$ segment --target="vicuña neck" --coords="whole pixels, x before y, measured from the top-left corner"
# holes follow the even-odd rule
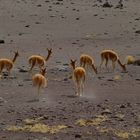
[[[45,73],[41,73],[41,75],[45,76]]]
[[[92,67],[96,74],[96,69],[93,63],[92,66]]]
[[[15,55],[12,61],[14,63],[16,60],[17,56]]]
[[[45,60],[48,61],[48,59],[49,59],[51,54],[49,52],[48,55]]]
[[[122,67],[124,66],[121,62],[119,58],[118,60],[118,64]]]
[[[75,65],[74,66],[73,64],[72,69],[75,70]]]

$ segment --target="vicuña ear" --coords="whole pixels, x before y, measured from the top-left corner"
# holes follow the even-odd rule
[[[48,51],[52,51],[52,48],[48,49],[50,48],[47,48]]]
[[[18,49],[17,51],[14,51],[14,53],[19,55]]]
[[[74,62],[72,61],[74,60],[70,59],[71,62]]]
[[[71,62],[74,63],[77,61],[76,59],[74,60],[71,59]]]

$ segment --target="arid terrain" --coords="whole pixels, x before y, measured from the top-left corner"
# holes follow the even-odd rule
[[[104,67],[97,75],[92,70],[87,72],[84,92],[84,96],[80,97],[75,96],[75,87],[73,81],[69,78],[72,74],[72,69],[69,64],[71,59],[77,59],[77,67],[79,63],[80,54],[85,53],[93,57],[98,70],[101,61],[100,52],[104,49],[111,49],[116,51],[119,55],[121,61],[124,62],[127,55],[131,55],[140,60],[140,0],[123,0],[123,5],[118,5],[119,0],[108,0],[109,4],[105,4],[105,0],[0,0],[0,58],[13,58],[14,51],[18,50],[20,55],[17,59],[9,77],[6,72],[3,72],[0,82],[0,140],[89,140],[121,140],[125,139],[134,140],[140,140],[140,66],[136,65],[127,65],[127,72],[123,72],[118,63],[114,72],[110,69],[109,73]],[[43,56],[47,56],[47,52],[46,48],[53,48],[53,53],[47,63],[47,72],[46,76],[48,81],[48,86],[44,89],[41,92],[39,101],[32,101],[37,95],[37,89],[33,87],[31,78],[33,74],[38,73],[39,69],[37,67],[33,69],[32,74],[27,72],[29,71],[28,57],[33,54],[38,54]]]

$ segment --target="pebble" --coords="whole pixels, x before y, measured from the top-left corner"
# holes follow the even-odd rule
[[[0,44],[4,44],[6,42],[4,40],[0,40]]]

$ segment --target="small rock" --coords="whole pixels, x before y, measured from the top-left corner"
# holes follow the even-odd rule
[[[94,14],[93,16],[98,16],[98,14]]]
[[[136,18],[135,20],[137,21],[140,20],[140,18]]]
[[[4,73],[3,76],[6,77],[8,76],[8,73]]]
[[[0,40],[0,44],[4,44],[6,42],[4,40]]]
[[[41,7],[43,5],[40,4],[38,5],[37,6],[37,7]]]
[[[109,109],[105,109],[102,113],[101,111],[101,115],[103,115],[112,114],[110,110]]]
[[[35,22],[35,24],[42,24],[39,22]]]
[[[140,34],[140,30],[136,30],[138,31],[135,31],[135,33]]]
[[[79,134],[75,134],[75,138],[81,138],[81,135]]]
[[[140,81],[140,79],[135,79],[136,81]]]
[[[18,84],[18,86],[23,86],[23,84]]]
[[[64,78],[64,81],[68,81],[68,78]]]
[[[117,3],[119,4],[114,8],[117,8],[122,9],[123,7],[123,5],[122,0],[121,0]]]
[[[120,105],[120,108],[126,108],[125,105]]]
[[[51,1],[47,0],[44,2],[48,3]]]
[[[24,72],[29,72],[27,70],[19,68],[19,72],[26,73]]]
[[[54,4],[59,5],[60,5],[60,2],[57,2]]]
[[[140,66],[140,59],[136,60],[133,62],[133,66],[134,65]]]
[[[102,107],[99,103],[97,106],[98,107]]]
[[[24,26],[27,27],[27,28],[31,26],[29,25]]]
[[[111,3],[110,5],[108,1],[106,1],[103,5],[102,7],[107,8],[111,8],[112,7]]]

